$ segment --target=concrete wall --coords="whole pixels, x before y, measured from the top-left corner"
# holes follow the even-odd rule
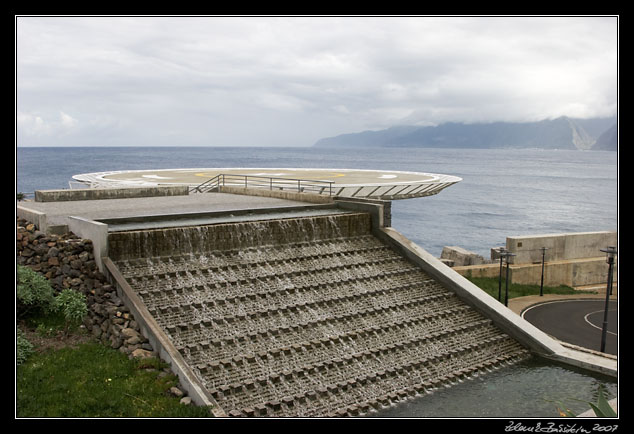
[[[152,187],[141,187],[96,189],[75,189],[53,190],[39,190],[35,191],[35,202],[41,202],[66,201],[94,200],[116,199],[142,197],[167,196],[188,195],[188,186],[156,186]]]
[[[103,274],[104,271],[103,257],[107,256],[108,246],[108,225],[95,221],[80,217],[73,216],[69,216],[68,223],[69,230],[79,237],[92,240],[93,244],[93,252],[97,266]]]
[[[47,215],[39,211],[33,210],[22,205],[17,205],[16,210],[17,217],[18,217],[33,223],[41,232],[47,233],[48,228]]]
[[[545,264],[544,271],[544,285],[551,286],[565,285],[574,287],[603,284],[607,284],[607,276],[609,268],[604,257],[597,258],[585,258],[574,260],[549,262]],[[511,266],[510,273],[510,278],[513,283],[528,284],[539,284],[541,280],[541,264],[526,264],[522,266]],[[614,275],[616,282],[617,271],[615,266]]]
[[[267,197],[312,203],[320,204],[333,203],[334,196],[325,195],[313,193],[303,193],[295,191],[269,189],[263,188],[248,188],[225,186],[220,186],[219,192],[233,194],[237,194],[260,197]]]
[[[606,284],[607,280],[608,267],[604,257],[584,258],[574,260],[546,262],[544,268],[544,285],[551,286],[567,285],[573,287]],[[510,282],[521,284],[541,284],[541,262],[536,264],[512,264],[509,273]],[[499,263],[476,265],[452,267],[455,271],[463,276],[476,277],[491,277],[498,278],[500,269]],[[614,270],[614,280],[616,283],[618,270],[615,265]],[[506,271],[506,264],[504,263],[502,272],[504,277]]]
[[[375,199],[365,199],[341,197],[341,198],[338,197],[334,199],[338,207],[349,210],[367,212],[372,214],[373,228],[384,227],[390,227],[392,222],[391,213],[391,201]]]
[[[568,233],[507,237],[506,244],[506,249],[515,255],[510,262],[517,264],[541,262],[542,258],[542,247],[546,247],[546,261],[554,261],[605,256],[600,250],[610,246],[617,246],[617,233],[613,231],[602,231],[596,232]]]
[[[458,246],[444,246],[440,257],[441,261],[450,266],[481,265],[489,262],[483,257],[473,252],[467,250]]]
[[[348,198],[338,198],[334,200],[338,207],[347,210],[368,213],[371,215],[372,230],[375,230],[384,227],[391,227],[391,202],[371,199],[365,200],[360,200]]]
[[[610,246],[617,246],[618,241],[616,232],[612,231],[572,233],[507,237],[506,249],[517,256],[511,257],[509,275],[511,282],[522,284],[540,284],[541,280],[542,247],[546,247],[544,274],[544,284],[548,286],[565,285],[575,287],[603,284],[607,283],[607,276],[608,268],[605,256],[600,250]],[[491,264],[458,266],[453,270],[464,276],[479,277],[499,277],[499,262]],[[614,273],[615,282],[618,271],[615,265]],[[505,263],[503,273],[505,273]]]

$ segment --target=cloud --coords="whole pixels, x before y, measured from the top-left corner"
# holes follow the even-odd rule
[[[28,113],[18,111],[16,117],[16,122],[18,134],[22,134],[27,137],[31,137],[52,138],[65,135],[71,133],[78,125],[78,121],[74,118],[66,113],[60,111],[57,117],[47,120],[38,114]]]
[[[140,145],[151,144],[232,145],[308,145],[325,136],[362,130],[383,128],[400,123],[433,124],[448,121],[523,121],[564,115],[586,117],[615,115],[617,95],[617,19],[612,17],[18,17],[16,29],[16,68],[17,120],[23,145],[50,144],[67,145],[91,143]]]
[[[78,121],[76,119],[69,115],[63,112],[60,112],[61,124],[64,128],[68,129],[72,129],[73,128],[77,125]]]

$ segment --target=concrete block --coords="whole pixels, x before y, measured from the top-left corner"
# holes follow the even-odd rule
[[[110,188],[45,190],[35,190],[35,202],[42,202],[73,201],[88,200],[95,200],[114,199],[144,197],[169,196],[188,195],[188,186],[155,186],[151,187]]]
[[[545,261],[566,260],[604,256],[600,251],[608,246],[618,246],[617,231],[599,231],[597,232],[563,233],[557,234],[534,235],[507,237],[506,244],[506,249],[516,255],[510,262],[518,264],[542,262],[542,247],[547,247]]]
[[[69,216],[68,221],[68,227],[74,234],[83,238],[92,240],[93,244],[93,252],[97,266],[102,273],[104,270],[104,265],[101,259],[107,255],[108,247],[108,226],[105,224],[81,217]]]
[[[453,266],[480,265],[488,262],[485,258],[480,255],[457,246],[445,246],[442,251],[440,259],[453,262]]]

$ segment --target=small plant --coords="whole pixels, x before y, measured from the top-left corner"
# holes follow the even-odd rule
[[[616,417],[617,415],[616,413],[610,405],[605,396],[604,389],[601,384],[599,388],[598,398],[596,403],[589,403],[594,412],[597,417]]]
[[[33,352],[33,346],[26,338],[25,334],[17,327],[16,352],[16,361],[17,365],[24,363]]]
[[[60,294],[55,297],[53,305],[54,305],[54,309],[62,314],[66,320],[67,328],[80,324],[83,318],[88,312],[85,295],[71,289],[64,289]]]
[[[50,313],[54,308],[54,300],[53,290],[47,279],[41,275],[27,267],[18,265],[17,269],[16,306],[16,313],[18,317],[23,317],[29,314],[39,311],[43,313]]]
[[[605,395],[605,391],[603,385],[599,385],[598,396],[596,403],[589,402],[587,403],[591,408],[594,412],[597,417],[617,417],[617,415],[610,405]],[[565,417],[577,417],[577,415],[567,408],[560,403],[558,403],[557,409],[560,416]]]

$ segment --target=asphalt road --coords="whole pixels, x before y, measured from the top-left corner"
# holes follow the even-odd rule
[[[597,351],[600,350],[605,304],[605,300],[561,300],[539,304],[527,309],[522,316],[528,321],[544,332],[562,341]],[[618,350],[618,306],[616,301],[610,301],[608,307],[608,324],[606,336],[606,353],[616,355]]]

